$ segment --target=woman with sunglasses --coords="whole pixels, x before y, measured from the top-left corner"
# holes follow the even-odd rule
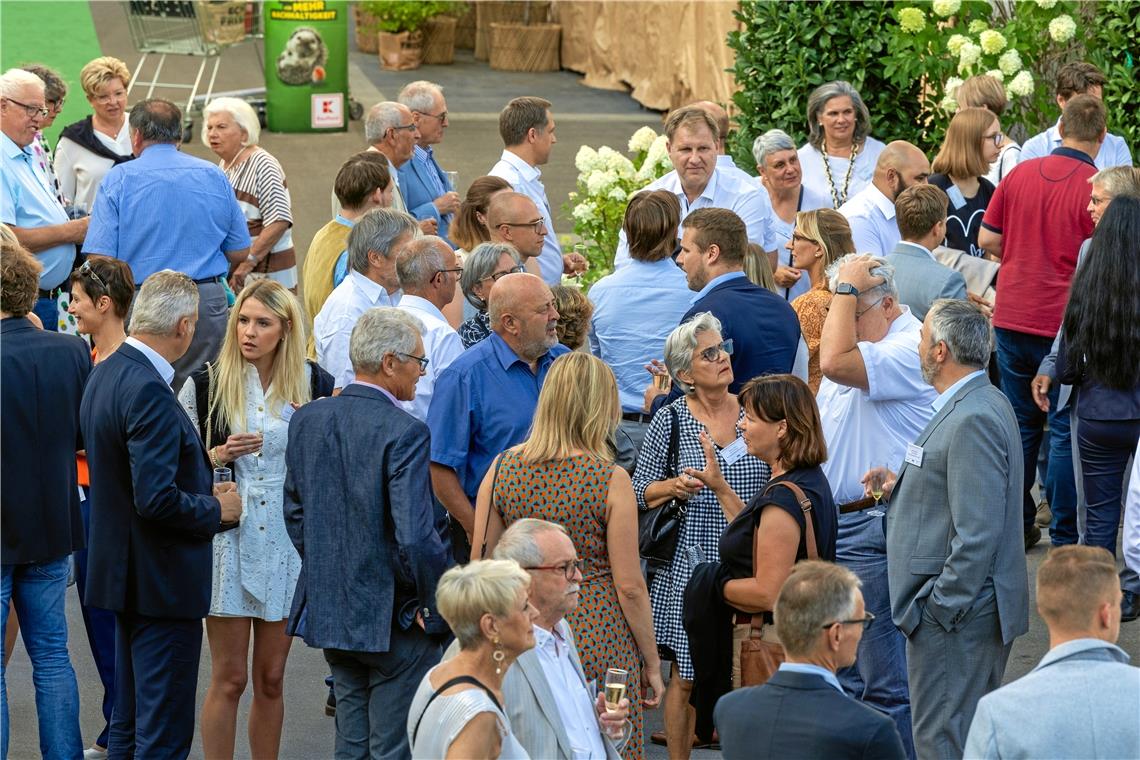
[[[488,311],[488,295],[495,282],[507,274],[525,271],[517,251],[510,244],[482,242],[464,256],[460,287],[466,300],[477,311],[474,315],[462,323],[458,330],[464,349],[470,348],[489,336],[491,332]]]
[[[253,682],[253,695],[248,728],[251,756],[275,759],[279,750],[283,717],[282,682],[291,641],[285,626],[302,561],[287,534],[282,509],[289,420],[298,405],[333,394],[333,377],[313,362],[306,361],[300,302],[281,282],[267,278],[251,281],[240,293],[230,314],[218,360],[194,372],[180,390],[179,400],[199,430],[214,468],[230,468],[242,497],[243,512],[239,525],[214,536],[213,589],[206,627],[212,663],[211,679],[201,711],[203,755],[212,758],[233,757],[238,704],[249,680]],[[252,679],[247,675],[252,638]]]
[[[989,172],[991,163],[997,160],[1004,137],[997,115],[984,108],[971,107],[960,110],[951,121],[941,148],[932,165],[933,172],[928,181],[944,190],[949,197],[946,238],[944,243],[947,247],[963,251],[973,256],[983,256],[986,252],[977,245],[983,214],[995,191],[995,187],[985,175]]]
[[[737,428],[744,416],[736,396],[727,390],[734,378],[730,361],[731,341],[723,341],[720,320],[705,311],[674,329],[665,342],[665,363],[672,381],[685,395],[660,410],[649,423],[632,481],[639,509],[647,513],[678,499],[687,505],[671,562],[652,574],[650,590],[658,646],[670,651],[673,664],[671,687],[665,703],[665,734],[671,757],[688,757],[694,740],[694,714],[689,702],[694,674],[688,638],[682,624],[682,596],[696,563],[719,560],[718,541],[737,513],[720,505],[714,492],[687,472],[704,470],[712,461],[735,492],[746,502],[762,489],[769,477],[769,466],[748,452]],[[674,421],[678,434],[673,445]]]

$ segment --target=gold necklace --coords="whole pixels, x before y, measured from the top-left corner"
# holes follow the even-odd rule
[[[836,210],[847,200],[849,185],[852,174],[855,161],[859,151],[859,146],[853,144],[848,168],[845,176],[842,194],[842,200],[836,189],[830,168],[826,142],[824,142],[822,155],[825,173],[828,185],[833,201],[833,206]]]

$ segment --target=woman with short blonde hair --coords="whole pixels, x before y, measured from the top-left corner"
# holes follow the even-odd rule
[[[113,166],[133,158],[128,121],[127,99],[131,76],[126,64],[117,58],[107,56],[94,59],[84,66],[80,74],[81,87],[94,113],[84,119],[65,127],[55,150],[54,168],[62,194],[66,202],[90,211],[102,179]]]
[[[1001,146],[1005,140],[997,115],[986,108],[963,108],[952,118],[942,145],[932,164],[933,173],[927,181],[946,192],[949,198],[945,246],[977,256],[984,256],[984,250],[978,247],[978,236],[984,211],[995,191],[995,185],[985,177],[992,163],[998,160]]]

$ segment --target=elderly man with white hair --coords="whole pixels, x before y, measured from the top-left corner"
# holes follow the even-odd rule
[[[449,227],[459,207],[461,198],[436,160],[432,146],[442,142],[449,124],[446,100],[441,87],[433,82],[420,80],[405,85],[398,95],[397,101],[410,110],[419,133],[411,159],[398,167],[398,183],[409,213],[421,221],[430,219],[436,222],[439,235],[446,240]]]
[[[35,135],[49,115],[45,100],[43,79],[23,69],[9,69],[0,78],[0,140],[3,150],[0,178],[0,222],[9,226],[21,244],[43,265],[34,311],[46,329],[56,330],[58,326],[58,310],[56,299],[68,279],[75,256],[75,245],[82,243],[87,233],[89,218],[70,220],[45,175],[37,168],[32,148]]]

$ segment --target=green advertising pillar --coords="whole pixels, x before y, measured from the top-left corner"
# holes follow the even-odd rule
[[[263,6],[268,128],[275,132],[305,132],[346,131],[348,119],[348,3],[344,0],[267,1]]]

